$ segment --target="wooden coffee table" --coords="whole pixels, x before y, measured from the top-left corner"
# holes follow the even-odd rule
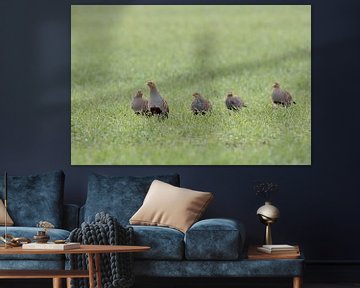
[[[112,245],[81,245],[79,249],[63,250],[26,250],[19,247],[5,248],[0,248],[0,254],[4,254],[8,255],[11,254],[15,255],[22,254],[22,255],[29,254],[88,254],[88,270],[0,270],[0,279],[8,279],[53,278],[53,288],[58,288],[62,287],[62,279],[66,278],[69,287],[70,280],[73,278],[89,278],[89,288],[95,288],[95,281],[93,275],[96,275],[97,288],[102,288],[101,279],[101,259],[100,254],[105,253],[145,252],[151,248],[147,246],[134,246]]]

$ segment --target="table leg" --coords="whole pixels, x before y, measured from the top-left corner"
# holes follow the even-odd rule
[[[94,254],[92,253],[88,253],[88,262],[89,278],[89,288],[95,288],[94,277],[94,265],[93,258]]]
[[[71,288],[71,278],[66,278],[66,284],[67,286],[65,287],[70,288]]]
[[[97,288],[102,288],[101,270],[101,256],[98,252],[95,256],[95,262],[96,276],[97,284]]]
[[[298,276],[294,277],[293,278],[293,288],[301,288],[301,283],[302,285],[301,281],[302,283],[302,278]]]
[[[53,278],[53,288],[62,288],[62,279],[60,278]]]

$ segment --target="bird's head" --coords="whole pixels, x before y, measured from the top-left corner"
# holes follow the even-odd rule
[[[135,96],[136,97],[142,97],[143,95],[143,94],[142,90],[138,90]]]
[[[151,80],[147,81],[146,85],[147,84],[149,88],[156,88],[155,82]]]
[[[227,95],[228,99],[230,97],[233,97],[233,92],[228,92]]]
[[[280,84],[277,82],[273,82],[275,83],[271,86],[274,88],[280,88]]]
[[[191,95],[196,98],[197,98],[201,96],[200,93],[196,92]]]

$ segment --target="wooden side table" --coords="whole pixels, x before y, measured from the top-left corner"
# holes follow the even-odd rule
[[[89,278],[89,288],[95,288],[95,281],[93,275],[95,274],[97,288],[102,288],[101,279],[101,259],[100,254],[105,253],[115,253],[138,252],[143,252],[148,250],[151,248],[147,246],[103,245],[81,245],[79,249],[63,250],[25,250],[20,247],[6,248],[0,248],[0,254],[11,254],[15,255],[34,254],[87,254],[89,259],[88,270],[0,270],[0,279],[16,279],[53,278],[53,288],[58,288],[62,287],[62,279],[67,278],[68,288],[72,278]]]
[[[300,250],[298,246],[298,252],[294,254],[295,253],[285,253],[269,254],[262,252],[258,251],[257,248],[259,246],[249,246],[247,257],[250,260],[255,260],[253,261],[260,260],[272,260],[274,261],[282,259],[297,259],[301,257],[301,255]],[[301,288],[302,284],[302,278],[299,274],[299,276],[293,276],[292,279],[293,284],[293,288]]]

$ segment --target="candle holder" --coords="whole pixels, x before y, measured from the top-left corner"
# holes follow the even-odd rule
[[[46,233],[46,231],[38,231],[36,235],[33,236],[34,241],[37,243],[47,243],[50,238]]]
[[[34,241],[38,243],[46,243],[49,241],[50,237],[47,233],[48,230],[56,227],[51,223],[43,220],[38,222],[36,226],[43,229],[44,230],[39,230],[36,235],[33,236]]]

